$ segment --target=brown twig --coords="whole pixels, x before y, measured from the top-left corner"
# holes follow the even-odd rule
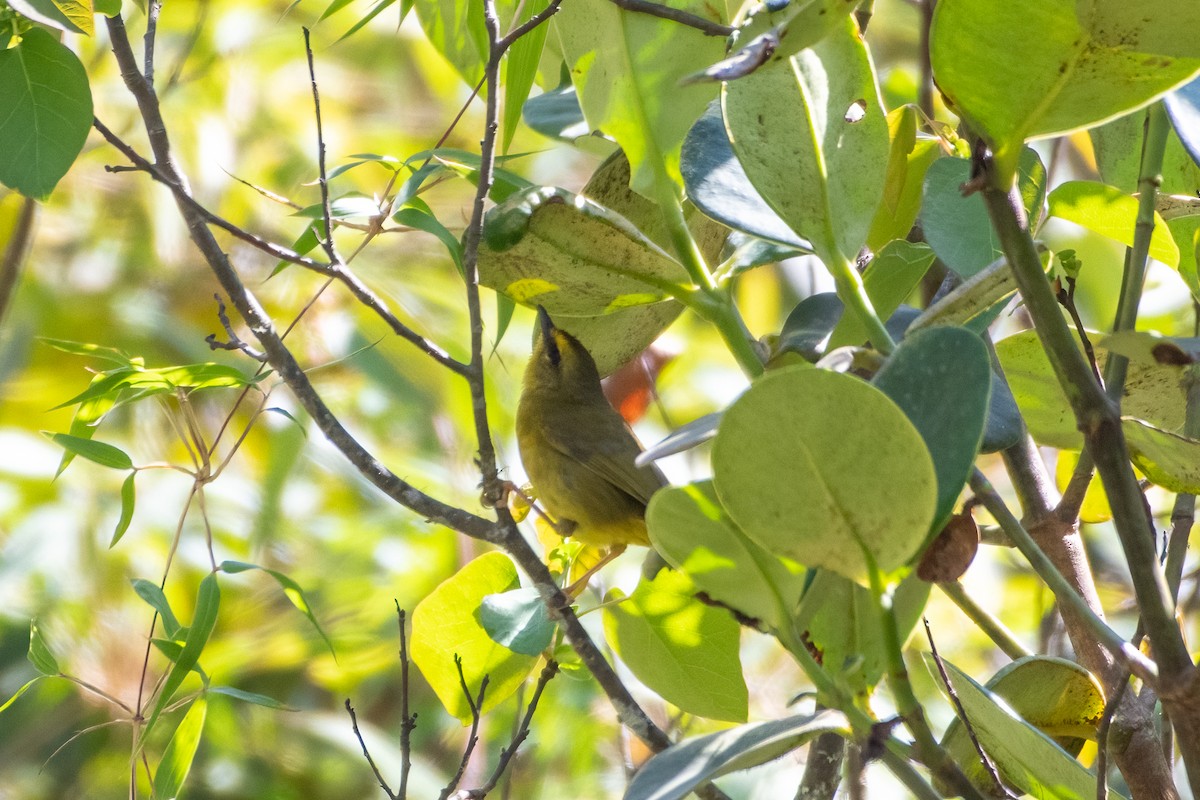
[[[447,800],[460,782],[464,774],[474,750],[478,742],[478,731],[481,719],[481,710],[489,679],[489,675],[484,675],[481,681],[477,697],[473,697],[467,684],[462,667],[462,660],[459,654],[454,654],[454,661],[458,674],[460,686],[467,701],[472,717],[472,722],[470,731],[459,766],[455,774],[441,792],[438,800]]]
[[[497,764],[491,776],[485,785],[466,793],[470,800],[481,800],[493,790],[510,765],[519,747],[529,735],[529,728],[544,689],[558,672],[559,664],[553,660],[547,660],[546,664],[541,672],[533,694],[517,729],[508,746],[502,750]]]
[[[994,792],[1011,797],[1011,794],[1002,782],[994,764],[982,747],[971,723],[952,683],[938,652],[932,633],[931,627],[927,617],[923,616],[922,620],[935,664],[944,687],[955,709],[958,718],[962,723],[983,767],[991,779]]]
[[[410,712],[410,661],[407,649],[407,636],[405,628],[406,613],[396,600],[400,644],[399,655],[401,663],[401,712],[402,716],[400,732],[401,770],[399,786],[396,796],[399,800],[406,800],[408,779],[411,769],[411,733],[416,728],[417,715]]]
[[[394,794],[386,782],[369,752],[359,728],[355,711],[348,697],[344,704],[351,720],[353,731],[360,745],[363,754],[375,776],[376,780],[387,796],[393,800],[404,796]]]
[[[226,307],[219,294],[214,294],[214,298],[218,304],[218,317],[229,338],[226,342],[217,341],[216,334],[209,334],[205,339],[212,350],[220,350],[239,351],[260,363],[266,361],[266,355],[255,349],[239,337],[233,329],[226,311]]]
[[[274,257],[306,268],[341,282],[359,302],[386,322],[393,332],[411,343],[442,366],[460,375],[466,374],[467,366],[453,358],[444,350],[415,332],[398,319],[387,307],[385,303],[350,271],[341,266],[328,264],[299,255],[288,249],[250,233],[214,214],[193,198],[185,187],[175,182],[170,175],[141,156],[98,119],[93,119],[93,127],[139,169],[172,190],[179,205],[187,207],[189,213],[203,223],[214,225]]]
[[[736,29],[681,10],[647,0],[609,0],[616,6],[628,11],[645,14],[672,21],[696,29],[709,36],[727,36],[733,34]]]

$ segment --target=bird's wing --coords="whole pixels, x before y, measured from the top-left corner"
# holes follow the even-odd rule
[[[667,485],[667,480],[659,468],[653,464],[640,468],[636,467],[634,462],[642,448],[629,428],[614,411],[613,418],[604,420],[600,431],[591,431],[586,443],[581,442],[581,437],[556,436],[553,432],[546,431],[547,438],[552,446],[593,471],[618,488],[643,504],[647,504],[654,492]]]

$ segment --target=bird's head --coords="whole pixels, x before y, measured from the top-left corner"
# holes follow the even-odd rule
[[[578,399],[603,399],[597,367],[591,355],[575,337],[555,326],[546,309],[538,305],[538,324],[534,334],[533,352],[525,374],[525,390],[551,392],[560,397],[572,397]]]

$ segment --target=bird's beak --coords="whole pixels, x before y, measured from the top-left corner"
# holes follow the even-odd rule
[[[561,359],[558,341],[555,335],[558,331],[545,308],[539,304],[538,309],[538,320],[544,355],[553,366],[557,367]]]
[[[557,329],[545,308],[539,304],[537,308],[538,314],[538,321],[541,333],[545,341],[552,341],[554,333]]]

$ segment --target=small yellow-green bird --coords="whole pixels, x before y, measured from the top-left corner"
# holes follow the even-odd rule
[[[643,448],[621,416],[610,405],[603,394],[599,374],[593,357],[576,338],[556,327],[545,309],[538,306],[538,329],[525,375],[516,420],[517,439],[522,460],[542,509],[554,520],[559,533],[590,545],[609,548],[609,559],[624,550],[627,544],[650,546],[645,519],[646,506],[654,492],[668,483],[657,466],[636,467],[634,461]]]

